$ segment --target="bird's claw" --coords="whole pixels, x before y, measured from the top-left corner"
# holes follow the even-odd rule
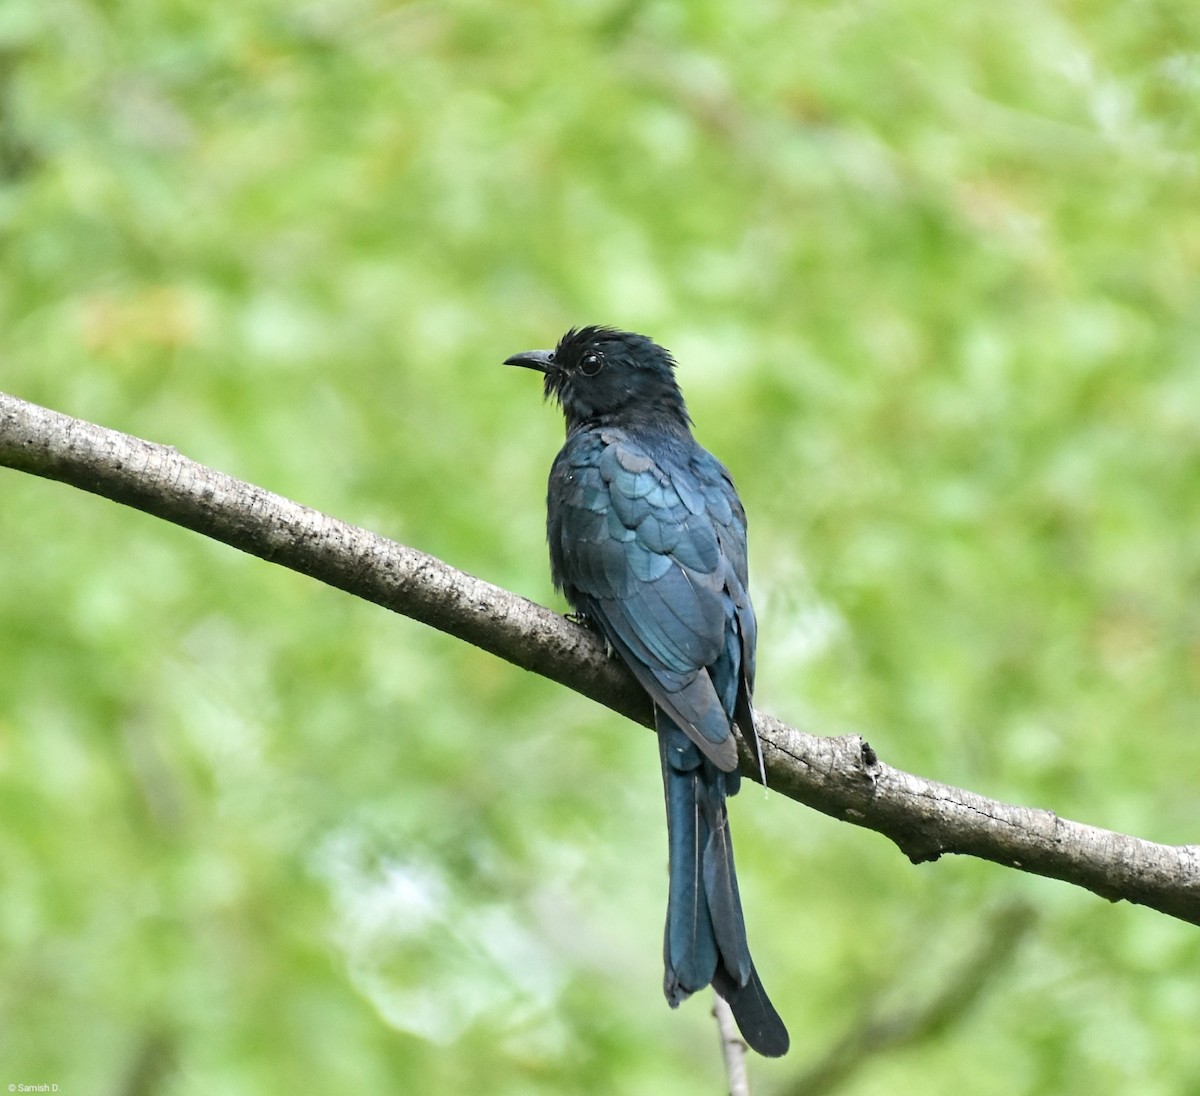
[[[587,614],[580,612],[565,613],[565,619],[594,633],[600,635],[604,642],[606,658],[616,658],[616,651],[609,639],[591,618]]]

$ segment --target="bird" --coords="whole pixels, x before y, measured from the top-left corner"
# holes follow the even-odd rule
[[[544,398],[558,402],[566,421],[566,440],[550,468],[547,496],[547,532],[552,580],[580,620],[602,636],[609,651],[622,661],[653,702],[667,813],[669,889],[664,941],[664,993],[672,1008],[710,984],[728,1003],[745,1043],[763,1056],[781,1057],[790,1046],[787,1028],[763,988],[749,949],[735,870],[726,800],[740,789],[736,725],[766,780],[752,706],[757,625],[748,590],[746,516],[728,469],[695,440],[671,353],[645,335],[592,324],[568,330],[552,350],[523,351],[503,362],[543,373]]]

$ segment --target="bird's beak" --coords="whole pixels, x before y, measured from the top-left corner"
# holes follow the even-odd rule
[[[505,359],[504,364],[523,367],[533,369],[546,374],[554,365],[554,350],[533,350],[515,354]]]

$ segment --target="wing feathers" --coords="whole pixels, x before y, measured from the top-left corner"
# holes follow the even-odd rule
[[[655,701],[671,714],[703,751],[724,771],[737,766],[730,728],[735,706],[728,690],[737,691],[746,677],[741,666],[722,667],[720,690],[708,671],[724,658],[732,622],[728,606],[736,604],[743,638],[748,630],[740,617],[754,618],[745,589],[744,517],[724,469],[698,447],[652,453],[624,430],[608,429],[573,436],[556,461],[550,479],[549,533],[554,578],[581,610],[588,612],[628,660]],[[743,644],[734,661],[745,661],[753,643]]]

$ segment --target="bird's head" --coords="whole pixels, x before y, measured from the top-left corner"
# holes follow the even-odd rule
[[[568,331],[553,350],[526,351],[507,358],[505,364],[535,369],[543,373],[545,398],[555,398],[566,416],[568,429],[587,423],[629,425],[644,421],[688,427],[691,422],[674,375],[675,363],[669,352],[646,336],[601,326],[589,326]]]

